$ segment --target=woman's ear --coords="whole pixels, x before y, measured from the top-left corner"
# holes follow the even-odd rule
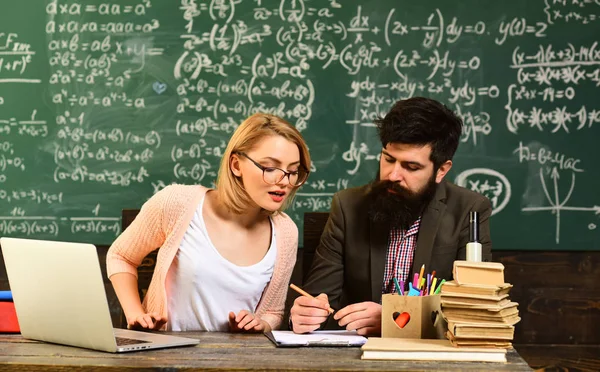
[[[236,177],[241,177],[242,173],[241,171],[240,162],[239,156],[236,154],[232,154],[230,158],[230,163],[229,165],[232,172]]]

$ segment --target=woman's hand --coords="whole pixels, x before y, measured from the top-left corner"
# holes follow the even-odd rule
[[[127,318],[128,328],[131,329],[138,329],[159,330],[167,321],[166,317],[162,317],[159,313],[141,313],[140,314]]]
[[[245,332],[252,333],[267,332],[271,330],[270,326],[267,322],[262,320],[254,314],[245,310],[241,310],[237,315],[233,312],[229,312],[229,328],[231,332]]]

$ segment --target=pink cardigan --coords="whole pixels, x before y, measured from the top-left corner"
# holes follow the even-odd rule
[[[167,307],[165,281],[168,270],[179,248],[180,244],[201,199],[206,193],[208,189],[202,186],[170,185],[154,195],[143,205],[139,214],[129,227],[114,241],[107,254],[107,272],[109,277],[117,273],[131,273],[137,277],[137,268],[149,253],[160,247],[152,279],[143,302],[144,309],[148,312],[156,312],[167,318]],[[296,259],[298,240],[298,229],[294,222],[285,213],[276,213],[272,218],[275,227],[277,248],[277,255],[271,280],[265,289],[255,312],[262,319],[269,323],[272,329],[277,329],[282,320],[288,286]]]

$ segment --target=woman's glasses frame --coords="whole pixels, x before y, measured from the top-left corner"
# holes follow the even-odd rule
[[[304,184],[308,178],[309,171],[300,166],[300,169],[305,172],[306,175],[303,180],[297,179],[301,182],[297,183],[292,182],[291,176],[297,173],[299,178],[301,174],[296,171],[289,172],[277,167],[266,167],[257,162],[248,156],[246,153],[237,151],[235,154],[242,156],[249,160],[257,167],[263,172],[263,181],[268,184],[275,185],[279,183],[286,177],[288,178],[288,182],[294,187],[298,187]],[[281,172],[281,177],[275,182],[269,182],[265,177],[265,172],[272,172],[277,171]]]

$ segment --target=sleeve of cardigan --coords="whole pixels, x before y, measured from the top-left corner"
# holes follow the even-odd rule
[[[285,226],[289,232],[285,238],[285,243],[281,245],[285,248],[285,252],[282,252],[281,272],[273,274],[273,279],[265,290],[264,309],[264,313],[260,315],[262,320],[265,320],[271,327],[274,330],[278,329],[282,321],[288,288],[291,277],[296,261],[298,242],[298,230],[296,225],[290,218],[286,216]]]
[[[169,198],[172,188],[168,186],[150,198],[142,207],[138,215],[131,224],[113,243],[108,251],[106,259],[108,278],[117,273],[131,273],[137,277],[137,268],[148,254],[154,250],[162,246],[165,240],[165,232],[163,221],[164,209]]]

